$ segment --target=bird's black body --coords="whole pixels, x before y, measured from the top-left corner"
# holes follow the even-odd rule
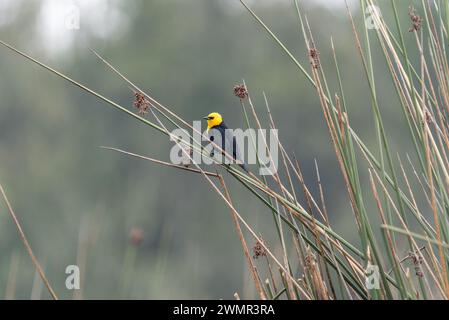
[[[232,157],[242,169],[248,172],[247,166],[243,160],[234,135],[230,131],[224,122],[220,122],[222,123],[209,129],[209,139],[220,146],[220,142],[216,138],[214,134],[214,130],[218,131],[221,138],[221,148],[227,152],[230,156],[231,154],[230,149],[232,140]]]

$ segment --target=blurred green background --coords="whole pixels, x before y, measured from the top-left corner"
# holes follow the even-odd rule
[[[113,146],[168,161],[171,144],[166,137],[11,52],[0,47],[0,179],[34,249],[58,295],[63,298],[138,298],[149,299],[172,298],[232,298],[235,291],[243,298],[256,297],[239,241],[227,207],[201,176],[182,172],[102,149],[101,145]],[[315,90],[285,55],[238,2],[233,0],[71,1],[48,0],[36,1],[0,0],[0,38],[132,110],[133,96],[127,85],[107,69],[88,49],[95,49],[139,86],[188,121],[195,121],[213,110],[222,113],[229,126],[245,127],[239,100],[233,94],[232,87],[245,79],[257,109],[264,115],[263,91],[267,94],[280,136],[287,150],[298,157],[311,190],[317,195],[314,159],[319,163],[329,213],[334,228],[352,241],[357,240],[356,228]],[[334,40],[347,93],[352,124],[369,145],[376,145],[367,89],[343,1],[301,1],[312,28],[324,70],[333,81],[329,83],[331,92],[338,92],[329,39]],[[35,271],[2,201],[0,203],[0,298],[49,298],[48,292],[35,281]],[[292,1],[248,1],[252,7],[279,36],[308,70],[307,54]],[[248,193],[228,178],[232,195],[239,211],[268,242],[276,237],[270,212]],[[399,137],[402,127],[395,124],[394,118],[399,115],[398,103],[380,55],[374,50],[375,74],[386,81],[379,81],[380,102],[391,133]],[[81,267],[81,290],[75,293],[65,288],[65,267],[75,263]],[[66,29],[67,6],[76,5],[80,11],[80,29]],[[138,249],[131,244],[130,231],[137,228],[143,231],[143,240]],[[354,0],[350,6],[359,24],[365,18]],[[392,140],[392,147],[399,151],[408,148],[408,141]],[[274,252],[279,252],[279,244],[273,243]]]

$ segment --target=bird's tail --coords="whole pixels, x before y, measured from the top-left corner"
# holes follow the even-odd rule
[[[238,165],[247,173],[249,173],[249,171],[245,163],[246,162],[243,162]]]

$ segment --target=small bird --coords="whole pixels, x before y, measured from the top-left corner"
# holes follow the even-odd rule
[[[207,116],[202,119],[207,120],[209,139],[216,144],[220,145],[219,141],[214,141],[216,136],[221,137],[221,147],[230,157],[232,149],[232,156],[236,162],[244,171],[248,173],[247,167],[243,159],[237,144],[235,136],[232,133],[224,122],[222,116],[216,112],[212,112]],[[213,156],[213,151],[210,155]],[[218,130],[219,134],[216,134]]]

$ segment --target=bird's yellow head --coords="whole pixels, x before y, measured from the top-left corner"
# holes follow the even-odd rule
[[[207,120],[208,129],[210,129],[221,124],[223,121],[222,116],[218,113],[214,112],[212,113],[211,113],[206,117],[203,118]]]

